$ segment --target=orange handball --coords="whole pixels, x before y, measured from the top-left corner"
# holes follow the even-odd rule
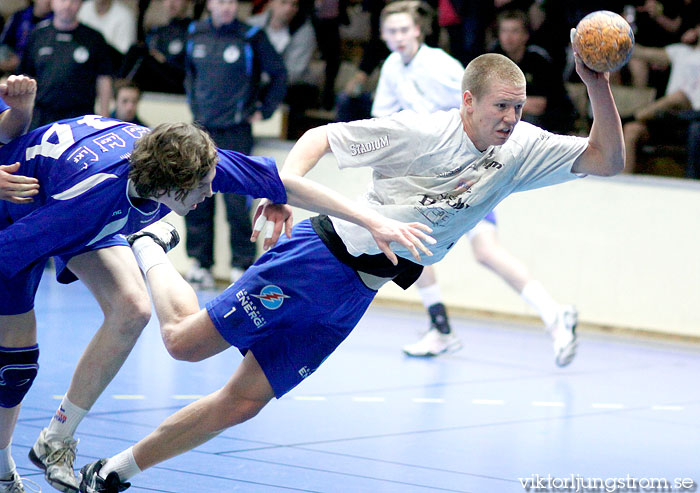
[[[631,27],[623,17],[613,12],[602,10],[593,12],[585,16],[578,24],[572,37],[573,48],[579,55],[586,66],[597,72],[614,72],[626,64],[630,57],[634,46],[634,35]]]

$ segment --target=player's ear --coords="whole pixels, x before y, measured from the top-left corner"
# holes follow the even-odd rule
[[[462,95],[462,105],[469,111],[471,111],[474,103],[474,98],[472,94],[469,90],[466,90]]]

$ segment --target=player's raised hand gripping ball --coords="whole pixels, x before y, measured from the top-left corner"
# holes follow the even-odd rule
[[[587,14],[572,32],[571,40],[574,49],[579,55],[586,66],[597,72],[613,72],[625,65],[629,59],[634,46],[634,35],[631,27],[623,17],[613,12],[602,10]]]

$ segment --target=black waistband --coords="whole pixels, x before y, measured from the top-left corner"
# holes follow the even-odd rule
[[[336,232],[332,223],[327,215],[320,215],[311,218],[311,223],[314,230],[335,257],[356,271],[384,278],[391,278],[400,288],[407,289],[421,276],[423,266],[398,256],[398,265],[394,266],[383,253],[374,255],[364,254],[355,257],[349,253],[345,245]]]

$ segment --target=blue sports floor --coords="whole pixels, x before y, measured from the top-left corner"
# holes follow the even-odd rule
[[[453,325],[465,346],[459,353],[430,360],[405,358],[399,347],[414,341],[427,326],[427,317],[419,311],[389,309],[374,305],[349,338],[319,371],[282,399],[273,402],[254,420],[229,430],[199,448],[149,470],[133,479],[131,491],[184,492],[422,492],[437,491],[501,493],[526,491],[519,479],[541,478],[529,491],[697,491],[696,486],[680,490],[673,485],[700,481],[700,350],[698,346],[638,341],[588,333],[581,334],[578,358],[566,369],[555,368],[549,341],[538,327],[453,317]],[[119,452],[155,428],[164,418],[199,395],[218,389],[230,376],[241,358],[234,348],[202,363],[173,362],[161,343],[154,317],[125,365],[78,429],[79,446],[76,466]],[[44,492],[54,491],[27,459],[27,453],[42,428],[48,424],[83,349],[102,320],[96,303],[80,283],[62,287],[46,275],[37,297],[41,371],[24,403],[13,442],[13,453],[21,474],[40,483]],[[564,477],[578,481],[579,489],[558,489]],[[669,489],[642,488],[660,484],[652,479],[667,479]],[[586,489],[597,479],[607,481],[608,488]],[[642,482],[630,489],[632,477]]]

